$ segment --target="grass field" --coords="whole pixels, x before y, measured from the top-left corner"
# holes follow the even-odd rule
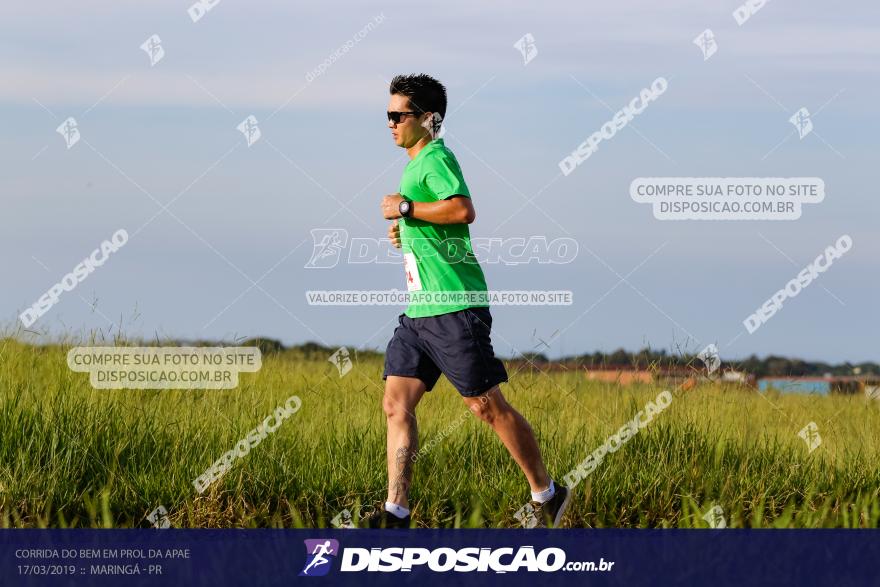
[[[34,347],[9,339],[0,340],[0,527],[124,527],[141,525],[146,515],[161,504],[175,527],[324,527],[338,512],[385,499],[385,436],[380,358],[359,359],[342,379],[333,364],[287,352],[265,356],[259,373],[242,375],[238,389],[222,391],[94,390],[86,374],[70,372],[66,363],[66,346]],[[686,391],[678,391],[671,405],[576,487],[566,527],[708,527],[703,515],[716,504],[722,508],[728,527],[877,527],[880,520],[880,402],[861,396],[784,396],[706,382]],[[411,498],[414,522],[423,527],[517,527],[513,513],[529,499],[527,482],[490,429],[472,416],[444,377],[418,408],[421,446],[431,445],[418,459]],[[583,372],[529,373],[513,374],[503,393],[531,421],[552,476],[559,480],[663,389],[645,384],[626,387],[586,381]],[[301,398],[302,407],[200,496],[192,481],[293,394]],[[811,453],[797,433],[809,422],[815,422],[823,442]]]

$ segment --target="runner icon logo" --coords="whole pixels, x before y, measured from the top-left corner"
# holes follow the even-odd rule
[[[327,574],[331,567],[331,561],[339,554],[339,544],[337,540],[331,539],[306,539],[305,542],[307,557],[305,565],[299,576],[323,576]]]

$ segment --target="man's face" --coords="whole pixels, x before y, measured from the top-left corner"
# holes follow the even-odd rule
[[[415,145],[420,140],[429,134],[427,129],[422,126],[422,122],[431,118],[432,113],[424,113],[417,115],[408,115],[402,116],[399,123],[388,120],[388,126],[391,130],[394,141],[397,146],[405,148],[409,148]],[[409,112],[414,111],[407,96],[399,94],[394,94],[389,97],[388,111],[395,112]]]

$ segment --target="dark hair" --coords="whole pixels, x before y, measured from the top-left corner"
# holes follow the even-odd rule
[[[438,81],[427,74],[396,75],[390,83],[390,95],[398,94],[406,96],[409,101],[411,109],[420,113],[431,112],[439,114],[441,119],[445,119],[447,104],[446,88]]]

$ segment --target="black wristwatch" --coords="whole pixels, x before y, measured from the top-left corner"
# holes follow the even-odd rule
[[[411,200],[403,199],[399,204],[399,212],[402,217],[410,217],[412,213],[413,207]]]

